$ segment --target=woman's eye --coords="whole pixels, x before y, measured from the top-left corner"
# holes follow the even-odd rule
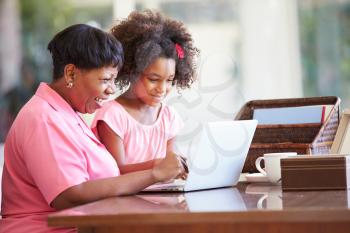
[[[109,83],[110,81],[110,79],[103,79],[102,82],[105,83]]]

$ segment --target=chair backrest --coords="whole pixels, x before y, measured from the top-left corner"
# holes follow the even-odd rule
[[[2,175],[4,160],[4,144],[2,143],[0,143],[0,207],[1,205],[1,189]],[[1,215],[0,218],[1,220]]]
[[[2,143],[0,143],[0,172],[1,170],[2,171],[4,160],[4,144]],[[0,177],[1,177],[2,172],[1,171]],[[0,181],[1,183],[1,179]]]

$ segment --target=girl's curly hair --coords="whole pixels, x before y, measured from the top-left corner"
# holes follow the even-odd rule
[[[170,58],[176,60],[176,69],[173,84],[182,89],[189,88],[191,84],[195,81],[196,66],[195,65],[195,59],[199,54],[199,50],[193,46],[193,40],[190,34],[187,30],[182,22],[170,19],[157,12],[148,10],[144,11],[135,11],[130,14],[127,19],[121,21],[111,29],[111,33],[122,43],[125,59],[123,67],[118,73],[117,84],[122,89],[138,78],[141,73],[159,57]],[[183,58],[179,57],[175,48],[175,43],[182,47],[184,54]]]

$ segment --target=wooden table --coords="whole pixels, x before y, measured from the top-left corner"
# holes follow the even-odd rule
[[[69,209],[49,215],[48,222],[50,226],[78,227],[79,232],[96,232],[100,233],[123,232],[143,233],[152,232],[176,233],[181,232],[234,232],[243,233],[267,232],[271,233],[284,232],[296,233],[329,232],[335,233],[350,232],[350,196],[347,190],[333,191],[282,192],[280,186],[272,186],[263,183],[259,184],[239,183],[237,187],[185,193],[167,194],[143,194],[132,196],[111,198]]]

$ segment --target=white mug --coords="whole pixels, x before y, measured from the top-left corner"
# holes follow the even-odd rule
[[[283,209],[282,192],[281,187],[277,186],[271,186],[268,191],[269,192],[264,193],[264,195],[258,200],[257,204],[257,208],[260,209],[279,210]]]
[[[298,154],[295,152],[283,152],[281,153],[267,153],[262,156],[264,157],[258,157],[255,162],[255,165],[258,171],[267,177],[270,182],[274,183],[278,183],[281,179],[281,172],[280,159],[292,156],[296,156]],[[265,166],[265,171],[261,166],[261,161],[264,160]]]

